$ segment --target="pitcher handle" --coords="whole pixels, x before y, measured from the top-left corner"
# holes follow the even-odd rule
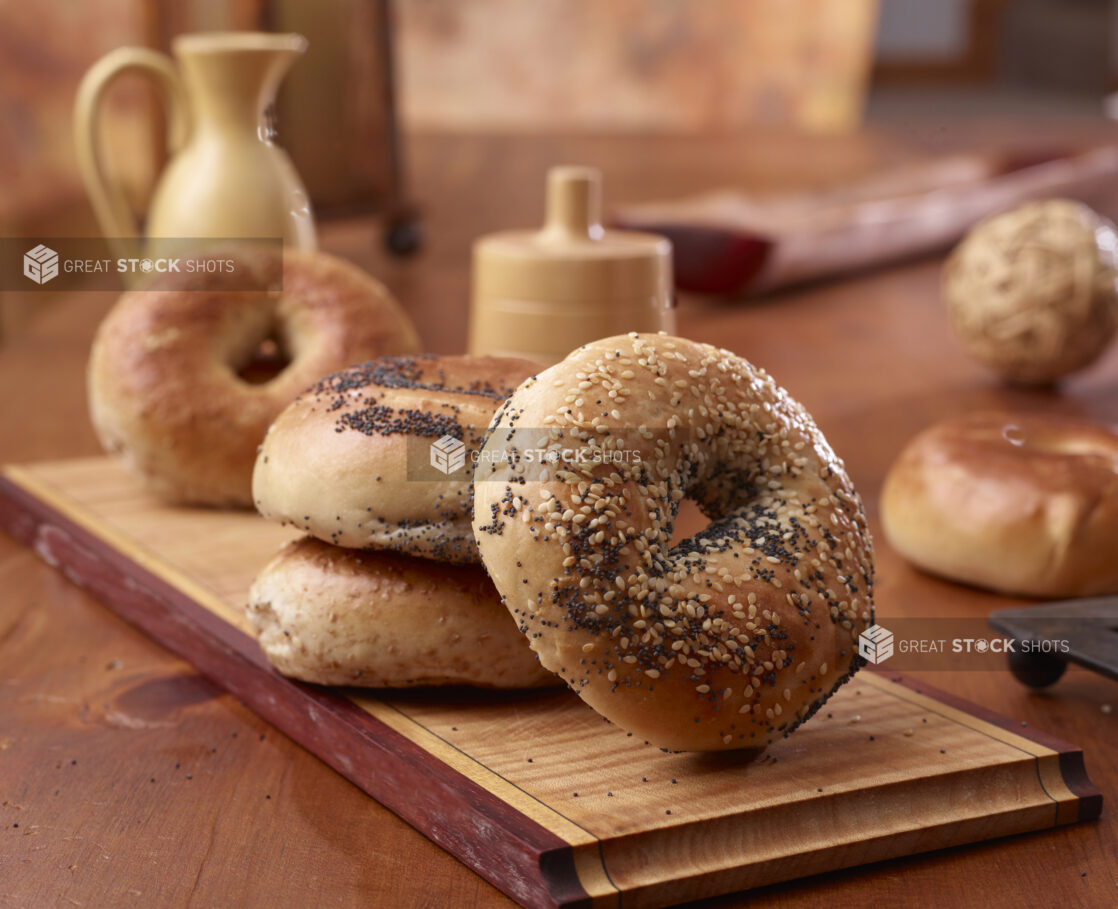
[[[167,108],[169,149],[174,153],[184,144],[189,130],[188,111],[181,79],[170,56],[145,48],[125,47],[113,51],[102,58],[87,71],[77,91],[74,112],[74,128],[79,169],[98,222],[106,238],[126,240],[125,248],[113,250],[119,255],[134,256],[140,254],[136,241],[139,233],[136,218],[119,184],[106,179],[100,153],[99,107],[104,93],[114,79],[123,72],[131,70],[142,72],[153,78],[161,91]]]

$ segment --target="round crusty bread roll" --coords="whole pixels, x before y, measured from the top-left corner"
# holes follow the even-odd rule
[[[1118,328],[1118,235],[1114,224],[1082,203],[1068,199],[1047,199],[1027,202],[986,219],[975,226],[944,263],[942,292],[951,328],[964,351],[1014,384],[1045,385],[1095,362],[1109,346]]]
[[[251,507],[251,481],[256,452],[270,422],[306,387],[326,373],[374,356],[417,351],[420,341],[410,321],[382,284],[349,263],[322,253],[287,249],[280,254],[246,250],[237,260],[242,270],[236,273],[201,274],[186,271],[159,276],[144,289],[124,293],[97,330],[88,367],[88,393],[92,422],[105,449],[121,457],[155,494],[174,503]],[[269,381],[255,384],[238,375],[266,341],[273,338],[290,362]]]
[[[458,684],[494,688],[524,688],[557,684],[559,680],[542,667],[508,615],[485,572],[479,567],[440,564],[394,553],[346,550],[306,536],[286,545],[259,574],[250,591],[247,613],[251,627],[270,663],[283,674],[309,682],[369,687],[403,687]]]
[[[475,472],[475,530],[485,566],[541,661],[602,716],[658,746],[675,750],[715,750],[764,747],[803,723],[861,665],[856,638],[872,621],[873,557],[864,511],[844,467],[806,411],[763,371],[729,351],[675,337],[631,334],[590,343],[519,387],[498,413]],[[692,498],[712,521],[704,531],[672,546],[673,524],[681,499]]]
[[[885,477],[880,506],[883,529],[893,547],[916,566],[946,578],[1010,594],[1039,597],[1085,596],[1118,592],[1118,432],[1106,426],[1077,418],[1034,414],[976,413],[943,421],[921,432],[906,445]]]
[[[473,452],[480,448],[489,420],[514,387],[540,367],[528,360],[491,357],[428,355],[379,359],[324,377],[283,411],[269,429],[257,456],[252,489],[257,510],[266,518],[293,525],[326,542],[350,548],[389,549],[436,560],[465,564],[479,561],[471,527]],[[431,445],[450,437],[466,446],[445,473],[431,466]]]

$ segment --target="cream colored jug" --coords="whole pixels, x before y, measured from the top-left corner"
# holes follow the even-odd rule
[[[144,255],[153,238],[278,238],[288,245],[313,248],[316,244],[314,223],[306,191],[286,153],[273,141],[275,133],[269,120],[278,85],[292,63],[306,48],[306,40],[300,35],[239,32],[183,34],[171,42],[177,64],[164,54],[138,47],[121,48],[109,53],[88,71],[79,88],[75,106],[75,129],[79,167],[101,228],[119,256]],[[106,179],[100,158],[97,114],[101,98],[113,78],[127,70],[138,70],[154,78],[167,103],[168,145],[173,155],[157,184],[146,220],[147,244],[140,239],[136,219],[120,187]]]

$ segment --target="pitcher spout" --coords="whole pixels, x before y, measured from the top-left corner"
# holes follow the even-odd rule
[[[246,32],[214,32],[178,36],[172,43],[174,53],[181,63],[188,94],[192,101],[195,125],[218,125],[223,128],[234,123],[262,127],[265,111],[274,99],[282,80],[292,64],[307,49],[307,40],[301,35]]]

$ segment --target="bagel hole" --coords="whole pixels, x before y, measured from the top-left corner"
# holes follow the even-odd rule
[[[704,530],[711,523],[708,517],[702,513],[697,503],[691,499],[683,499],[680,504],[670,540],[670,546],[673,548],[683,541],[692,537]]]
[[[264,384],[271,381],[290,365],[291,359],[281,339],[273,333],[264,338],[257,346],[248,360],[237,372],[238,377],[246,383],[255,385]]]

